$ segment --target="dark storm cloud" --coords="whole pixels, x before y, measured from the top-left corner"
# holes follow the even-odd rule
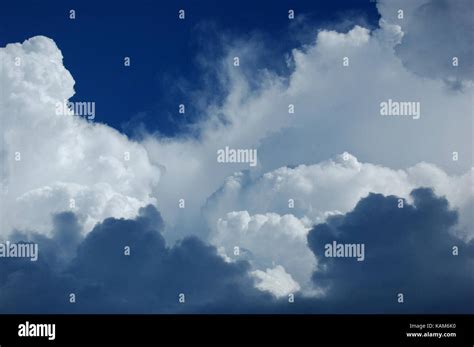
[[[2,258],[0,265],[0,313],[10,313],[33,312],[41,313],[66,311],[65,300],[74,280],[71,276],[62,272],[70,259],[74,257],[76,247],[81,240],[79,224],[74,214],[66,211],[53,217],[53,230],[51,238],[36,234],[27,235],[16,231],[10,238],[10,242],[33,242],[38,244],[38,260],[33,262],[26,258]]]
[[[217,253],[215,248],[194,237],[185,238],[171,247],[167,246],[161,234],[163,222],[158,211],[151,206],[141,209],[138,217],[132,220],[109,218],[98,224],[85,238],[81,238],[79,225],[74,213],[62,213],[54,217],[54,229],[50,238],[33,234],[15,233],[11,239],[32,241],[39,244],[39,258],[35,263],[27,259],[1,258],[0,275],[0,312],[5,313],[354,313],[375,312],[394,313],[399,312],[438,313],[473,312],[474,272],[474,246],[451,236],[449,231],[457,222],[457,213],[449,208],[447,200],[435,196],[430,189],[417,189],[412,192],[413,206],[405,201],[403,208],[398,208],[398,197],[373,194],[359,201],[354,210],[344,215],[332,217],[326,223],[315,226],[308,236],[309,246],[320,261],[313,277],[316,286],[327,288],[327,296],[319,299],[296,296],[294,304],[284,299],[278,300],[255,289],[247,262],[226,263]],[[324,258],[324,246],[334,241],[341,243],[365,243],[365,258],[362,262],[352,258]],[[400,305],[397,301],[397,293],[403,293],[405,302]],[[459,256],[452,256],[452,246],[459,246]],[[76,294],[76,304],[69,303],[69,293]],[[185,294],[186,303],[178,303],[179,293]],[[130,255],[124,255],[125,247],[130,247]]]
[[[74,255],[80,238],[79,230],[74,214],[64,213],[55,216],[55,228],[52,238],[34,235],[27,240],[39,243],[39,260],[33,263],[28,259],[5,259],[0,271],[0,311],[13,313],[24,312],[89,312],[126,313],[202,312],[210,303],[213,311],[240,311],[244,308],[239,303],[252,302],[257,299],[271,302],[271,297],[254,289],[253,282],[248,275],[249,264],[245,262],[227,263],[217,254],[216,249],[193,237],[186,238],[170,248],[166,246],[161,233],[163,222],[159,213],[154,207],[149,206],[140,210],[140,215],[134,220],[108,218],[96,226],[78,246],[76,256],[70,261],[64,255],[65,250]],[[69,293],[76,294],[76,304],[69,303]],[[178,303],[178,296],[182,292],[185,296],[185,303]],[[15,239],[26,239],[26,235],[16,233]],[[125,247],[130,247],[130,255],[124,255]]]
[[[468,245],[450,234],[450,230],[457,222],[457,213],[449,208],[447,200],[435,196],[431,189],[421,188],[412,191],[413,205],[405,203],[403,208],[398,207],[399,197],[373,194],[359,201],[354,210],[344,215],[330,218],[327,223],[318,225],[311,230],[308,236],[309,246],[319,259],[319,270],[314,273],[313,278],[315,284],[327,288],[328,294],[324,301],[328,305],[333,304],[335,311],[346,312],[431,312],[474,312],[474,248],[472,242]],[[358,261],[354,258],[337,258],[325,257],[325,245],[333,242],[354,244],[359,243],[365,244],[365,261]],[[404,294],[404,304],[399,304],[397,300],[397,293]],[[453,246],[459,247],[459,256],[453,256]]]

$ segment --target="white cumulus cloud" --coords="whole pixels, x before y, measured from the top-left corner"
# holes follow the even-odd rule
[[[294,168],[283,167],[267,173],[255,179],[244,173],[237,173],[227,178],[223,186],[208,200],[204,213],[212,231],[209,237],[210,242],[218,247],[225,256],[235,260],[243,255],[234,256],[234,246],[245,250],[244,258],[250,261],[252,267],[263,283],[259,286],[279,297],[291,291],[285,283],[282,288],[276,289],[278,280],[272,281],[267,269],[280,265],[305,295],[324,295],[322,291],[312,285],[311,276],[317,265],[317,260],[307,246],[307,233],[313,225],[324,222],[329,215],[346,213],[354,208],[358,201],[372,192],[387,195],[396,195],[411,202],[410,193],[413,189],[420,187],[432,187],[437,195],[446,197],[453,208],[459,211],[459,223],[452,232],[460,238],[468,240],[474,237],[472,230],[472,209],[474,205],[474,196],[472,171],[462,175],[450,175],[432,164],[420,163],[410,168],[397,170],[369,163],[361,163],[352,155],[345,153],[334,159],[311,165],[301,165]]]
[[[298,283],[294,281],[290,274],[288,274],[282,266],[279,265],[273,268],[266,269],[266,271],[257,270],[251,273],[258,281],[256,285],[257,288],[263,291],[267,291],[273,294],[277,297],[283,297],[296,292],[300,290],[300,287]]]
[[[267,70],[254,71],[244,63],[251,60],[252,49],[256,44],[239,42],[229,48],[229,56],[215,66],[228,94],[221,103],[211,105],[204,111],[207,117],[196,126],[200,133],[199,138],[161,139],[151,135],[143,140],[152,160],[164,168],[164,173],[156,192],[166,203],[160,206],[164,216],[170,225],[181,225],[176,231],[192,230],[200,218],[202,205],[227,177],[242,170],[248,170],[251,179],[285,166],[319,163],[347,150],[363,162],[380,164],[387,168],[402,168],[413,167],[422,162],[430,163],[450,175],[462,175],[470,172],[472,164],[473,85],[468,73],[463,81],[463,88],[453,88],[437,75],[422,76],[407,64],[397,51],[398,47],[405,44],[404,26],[394,20],[384,8],[379,28],[372,30],[357,26],[345,33],[321,29],[313,42],[291,51],[291,73],[286,77]],[[248,164],[221,164],[216,161],[216,151],[227,146],[234,148],[253,148],[258,150],[258,166],[251,169]],[[380,115],[380,103],[389,100],[420,103],[420,118]],[[331,193],[321,196],[318,210],[331,211],[342,204],[332,202]],[[369,185],[354,188],[354,192],[343,205],[349,208],[353,203],[358,191],[367,192]],[[240,54],[242,65],[238,69],[231,64],[234,54]],[[303,190],[308,183],[303,178],[294,182],[296,190]],[[187,205],[185,212],[176,208],[179,198],[185,198]],[[386,180],[391,180],[397,170],[385,170],[379,175],[387,175]],[[397,182],[386,182],[380,179],[378,185],[393,187]],[[453,54],[459,47],[449,46],[444,53]],[[294,105],[295,114],[288,114],[289,104]],[[437,40],[427,34],[423,41]],[[453,161],[453,152],[457,152],[460,159]],[[343,58],[348,58],[349,66],[343,66]],[[245,206],[235,206],[234,210],[246,210]],[[459,25],[447,19],[449,26]],[[246,69],[251,70],[251,74],[242,73]]]
[[[74,80],[63,64],[61,52],[52,40],[38,35],[22,43],[10,44],[0,50],[1,71],[0,78],[1,91],[0,98],[0,113],[3,137],[1,150],[2,170],[1,176],[2,230],[0,235],[5,236],[14,228],[33,230],[46,233],[50,230],[51,214],[72,209],[84,220],[86,232],[97,222],[109,216],[130,218],[135,216],[139,207],[157,201],[152,195],[152,188],[159,182],[160,170],[150,163],[146,149],[138,143],[130,141],[127,137],[106,125],[90,122],[83,117],[57,113],[57,103],[62,103],[74,95]],[[107,112],[107,105],[96,105],[97,112]],[[124,160],[128,154],[131,160]]]

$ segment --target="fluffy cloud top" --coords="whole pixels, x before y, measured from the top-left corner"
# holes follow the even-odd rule
[[[259,280],[259,288],[269,291],[278,296],[286,295],[299,290],[303,287],[305,294],[314,294],[310,280],[311,274],[316,264],[315,259],[307,247],[306,238],[309,227],[293,215],[289,214],[281,216],[274,213],[251,215],[246,211],[230,212],[218,220],[216,227],[210,237],[210,242],[218,247],[222,253],[234,260],[247,259],[255,270],[254,274]],[[238,247],[238,253],[235,252],[235,247]]]
[[[209,240],[227,256],[236,259],[245,257],[259,274],[276,265],[281,266],[302,290],[303,294],[313,296],[321,295],[325,290],[312,286],[310,278],[317,261],[307,247],[306,236],[313,225],[324,222],[329,217],[348,212],[363,198],[372,193],[387,195],[396,195],[412,202],[411,190],[421,186],[432,187],[437,194],[447,197],[451,205],[459,214],[459,223],[453,223],[450,232],[465,240],[472,240],[472,207],[474,203],[472,172],[459,176],[447,174],[442,170],[431,164],[421,163],[404,170],[396,170],[368,163],[361,163],[352,155],[345,153],[333,159],[312,165],[303,165],[292,168],[285,167],[266,173],[260,177],[253,178],[246,172],[236,174],[227,178],[224,184],[208,201],[204,210],[211,231]],[[259,276],[268,282],[262,287],[275,288],[269,281],[279,279],[269,276]],[[235,258],[233,253],[236,245],[246,251]],[[273,294],[280,295],[281,290],[274,290]]]
[[[432,164],[420,163],[406,169],[395,170],[384,166],[361,162],[347,152],[329,160],[311,165],[300,165],[296,167],[284,167],[266,173],[258,177],[253,177],[247,172],[240,172],[228,177],[222,187],[208,199],[204,212],[210,224],[231,211],[247,210],[250,214],[260,214],[270,212],[281,214],[291,214],[314,223],[323,222],[327,216],[336,213],[344,213],[352,209],[359,200],[371,192],[389,195],[394,194],[409,199],[410,190],[422,186],[432,187],[437,194],[446,196],[452,205],[461,210],[462,231],[471,238],[470,221],[470,210],[474,196],[473,190],[472,171],[459,175],[450,175]],[[294,201],[293,207],[289,199]]]
[[[95,223],[109,216],[122,217],[133,217],[140,207],[155,201],[151,193],[160,176],[160,170],[150,163],[147,152],[140,144],[131,141],[125,136],[105,125],[89,122],[83,117],[57,112],[57,103],[65,103],[74,93],[74,80],[63,65],[62,54],[53,41],[45,37],[37,36],[26,41],[22,44],[10,44],[0,50],[2,69],[0,80],[2,91],[0,98],[0,114],[3,133],[1,159],[4,165],[1,178],[2,228],[0,235],[5,236],[14,228],[28,229],[46,232],[50,229],[50,217],[52,213],[73,209],[86,222],[85,229],[90,230]],[[97,105],[97,112],[107,112],[106,105]],[[130,160],[124,160],[129,154]]]
[[[186,212],[182,213],[171,203],[160,207],[166,220],[172,225],[182,223],[180,230],[189,229],[200,216],[200,210],[206,198],[217,189],[225,178],[237,171],[250,169],[249,177],[254,177],[285,166],[318,163],[346,150],[365,162],[377,163],[392,168],[414,167],[421,162],[431,163],[451,174],[465,174],[472,169],[472,106],[473,84],[469,73],[457,72],[452,76],[463,76],[463,88],[450,88],[451,76],[445,62],[435,51],[443,51],[443,55],[449,56],[463,53],[465,57],[461,59],[462,69],[469,69],[470,45],[462,38],[447,46],[436,43],[440,38],[427,33],[439,17],[423,16],[423,24],[417,25],[411,12],[424,4],[416,2],[406,2],[406,22],[394,21],[393,15],[397,10],[386,2],[378,6],[381,11],[380,27],[372,31],[357,25],[346,33],[320,29],[314,41],[292,51],[289,60],[292,72],[286,77],[267,70],[246,72],[245,61],[252,61],[255,50],[247,48],[257,46],[250,37],[247,43],[240,41],[230,47],[228,56],[216,66],[216,72],[227,94],[221,103],[211,105],[203,111],[208,116],[196,126],[200,138],[158,139],[154,136],[145,137],[144,143],[152,159],[167,169],[156,191],[166,201],[175,202],[184,197],[189,204]],[[255,169],[243,164],[221,164],[216,162],[216,150],[226,147],[258,149],[258,164]],[[420,103],[420,118],[380,115],[380,104],[389,100]],[[443,15],[444,27],[456,31],[455,27],[469,28],[471,21],[465,16]],[[398,48],[411,51],[416,49],[410,36],[426,45],[421,55],[411,58],[401,53]],[[451,2],[443,2],[448,14],[463,11],[472,14],[474,9]],[[407,61],[423,64],[428,60],[431,70],[445,71],[442,79],[435,73],[423,73]],[[242,66],[235,68],[231,62],[234,55],[241,57]],[[294,105],[295,114],[288,114],[289,104]],[[343,66],[345,56],[349,59],[349,66]],[[459,159],[453,162],[453,152],[457,152]],[[403,192],[408,193],[412,187],[405,187]],[[350,199],[353,204],[360,195]]]
[[[345,34],[321,29],[313,42],[292,51],[290,59],[291,73],[286,77],[267,70],[244,74],[245,61],[252,61],[257,42],[240,40],[229,44],[227,57],[214,65],[226,97],[202,111],[207,115],[196,127],[199,137],[165,139],[149,134],[142,143],[133,142],[107,126],[86,121],[80,117],[55,115],[55,104],[73,96],[74,81],[63,65],[61,53],[50,39],[38,37],[2,48],[2,87],[1,117],[5,132],[1,154],[6,164],[2,177],[2,201],[5,218],[2,234],[6,234],[14,227],[48,231],[49,214],[68,209],[68,198],[76,198],[77,212],[88,221],[87,228],[109,216],[133,217],[139,207],[152,203],[158,204],[170,230],[164,236],[170,241],[192,232],[201,218],[201,209],[206,200],[221,184],[226,177],[249,166],[244,164],[221,164],[216,161],[216,150],[226,147],[258,149],[258,167],[252,169],[252,177],[286,166],[319,162],[347,150],[365,161],[377,163],[390,167],[407,167],[423,161],[433,163],[450,173],[464,173],[472,168],[472,83],[467,80],[461,89],[451,90],[435,76],[421,77],[397,49],[407,46],[406,37],[422,35],[428,51],[437,49],[432,35],[424,35],[421,26],[416,26],[413,15],[427,6],[440,9],[440,1],[405,2],[405,23],[394,19],[396,9],[387,2],[378,4],[381,15],[380,28],[373,31],[357,26]],[[379,104],[388,99],[421,102],[421,119],[380,116]],[[472,25],[466,16],[458,16],[460,22],[454,22],[450,16],[443,16],[448,30],[463,30]],[[441,2],[448,13],[472,13],[472,8],[464,3]],[[469,45],[461,39],[442,49],[447,54],[469,53]],[[233,67],[231,57],[238,52],[243,64],[240,69]],[[429,29],[437,19],[427,15],[422,18]],[[186,210],[177,209],[178,199],[186,199]],[[288,104],[295,105],[295,114],[288,114]],[[452,151],[459,152],[459,161],[452,161]],[[97,105],[98,112],[108,112],[105,105]],[[14,160],[15,152],[21,152],[21,163]],[[460,63],[465,69],[469,59],[462,58]],[[130,161],[124,161],[124,152],[130,152]],[[349,58],[349,66],[343,66],[343,57]],[[441,62],[429,60],[436,68]],[[16,58],[20,58],[21,66],[15,66]]]

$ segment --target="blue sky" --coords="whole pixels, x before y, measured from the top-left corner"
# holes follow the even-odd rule
[[[2,3],[0,46],[12,42],[19,42],[36,35],[44,35],[53,39],[61,49],[65,58],[63,63],[75,77],[76,91],[73,101],[95,101],[97,105],[97,121],[106,123],[132,136],[135,128],[141,121],[149,132],[157,131],[169,136],[186,130],[185,124],[202,117],[188,100],[188,93],[202,89],[201,78],[205,72],[197,61],[197,55],[204,55],[206,59],[215,60],[224,53],[219,48],[221,35],[226,34],[233,38],[257,33],[265,39],[269,52],[260,60],[261,67],[268,67],[286,75],[285,54],[291,49],[307,43],[319,26],[335,26],[346,31],[355,23],[365,23],[376,27],[379,16],[375,8],[375,3],[367,0],[324,1],[318,2],[309,0],[261,1],[220,1],[214,0],[194,1],[115,1],[111,3],[87,0],[83,1],[31,1],[27,7],[21,2],[6,2]],[[290,8],[295,10],[299,17],[304,16],[304,21],[292,28],[286,14]],[[188,105],[186,117],[177,117],[177,106],[180,102]],[[180,8],[187,10],[186,19],[183,23],[176,18]],[[131,57],[132,67],[124,68],[122,59],[126,56]],[[76,20],[69,20],[69,9],[76,10]],[[340,19],[349,17],[350,21],[341,26]],[[184,89],[174,86],[178,80],[183,84]]]

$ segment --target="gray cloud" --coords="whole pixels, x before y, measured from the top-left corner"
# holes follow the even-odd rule
[[[227,263],[217,254],[216,249],[193,237],[185,238],[172,247],[167,247],[160,232],[163,228],[163,222],[159,213],[152,205],[141,209],[138,217],[133,220],[108,218],[94,228],[78,246],[76,256],[71,261],[62,256],[66,249],[69,255],[76,253],[71,247],[75,247],[80,237],[75,216],[71,213],[62,213],[55,217],[55,229],[51,238],[35,234],[29,237],[20,233],[14,234],[17,240],[24,238],[39,244],[40,256],[37,262],[32,262],[28,259],[2,259],[3,264],[0,270],[0,307],[2,312],[17,313],[85,312],[94,313],[130,313],[199,312],[206,309],[207,304],[212,304],[214,310],[242,310],[244,306],[240,306],[239,302],[266,300],[271,302],[272,298],[254,288],[253,281],[248,274],[249,265],[245,262]],[[184,293],[186,301],[183,305],[177,301],[179,293]],[[69,293],[76,294],[76,304],[69,303]],[[130,256],[123,255],[125,246],[130,246]]]
[[[413,205],[406,203],[403,208],[398,208],[398,197],[373,194],[360,200],[354,210],[346,214],[332,217],[326,223],[315,226],[308,236],[308,244],[318,259],[318,266],[313,276],[315,286],[326,288],[326,296],[318,298],[306,298],[296,294],[295,302],[290,304],[284,297],[279,300],[256,289],[246,261],[228,263],[218,255],[216,249],[194,237],[185,238],[171,247],[167,246],[161,234],[163,222],[158,211],[152,205],[141,209],[138,218],[131,220],[110,218],[99,224],[83,239],[79,236],[77,221],[72,213],[64,213],[55,217],[55,226],[51,238],[33,234],[27,240],[39,243],[40,257],[36,263],[26,259],[2,259],[0,270],[0,311],[6,313],[346,313],[382,312],[441,313],[472,312],[474,308],[472,293],[474,289],[473,256],[474,247],[450,235],[449,230],[457,223],[457,212],[450,209],[446,199],[436,197],[430,189],[421,188],[412,191]],[[327,258],[323,256],[324,244],[334,241],[365,244],[365,260],[358,263],[355,259]],[[397,293],[405,294],[405,304],[397,304]],[[178,303],[178,293],[185,293],[186,303]],[[69,293],[75,293],[77,302],[73,304],[69,303]],[[58,250],[66,250],[75,257],[68,259]],[[459,256],[452,256],[453,245],[459,246]],[[126,257],[123,252],[125,246],[130,246],[131,253]],[[25,234],[15,233],[17,240],[28,238]]]
[[[396,1],[380,0],[378,7],[384,18],[391,23],[400,25],[405,34],[402,43],[396,47],[396,52],[406,66],[411,70],[424,77],[445,79],[456,85],[455,81],[474,80],[474,62],[472,58],[474,53],[474,23],[472,19],[474,15],[474,3],[469,0],[458,0],[454,1],[444,0],[438,0]],[[452,57],[459,57],[459,67],[452,67]],[[398,19],[397,17],[399,8],[404,11],[404,19]]]
[[[474,246],[472,242],[467,244],[451,235],[449,230],[457,223],[457,212],[450,209],[446,199],[435,196],[431,189],[421,188],[412,191],[413,205],[405,203],[403,208],[398,207],[398,197],[372,194],[361,200],[352,211],[344,215],[330,218],[327,223],[318,225],[308,234],[308,245],[319,259],[319,269],[313,275],[314,284],[327,288],[326,304],[332,303],[342,311],[351,312],[422,312],[437,313],[472,312],[474,308],[474,300],[472,294],[474,290]],[[334,241],[341,243],[365,243],[365,260],[359,262],[352,258],[332,258],[324,256],[325,245]],[[404,293],[405,304],[398,304],[397,293]],[[452,256],[452,246],[459,246],[459,256]]]

